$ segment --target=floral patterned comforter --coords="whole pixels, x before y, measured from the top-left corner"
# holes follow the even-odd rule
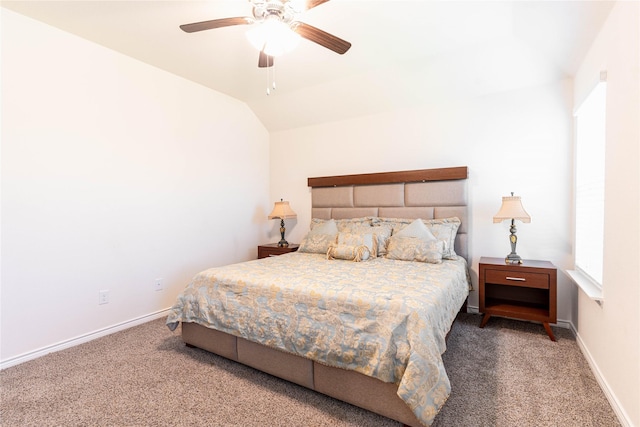
[[[446,348],[445,338],[461,305],[467,296],[470,285],[466,261],[461,257],[438,264],[402,261],[379,258],[359,263],[341,260],[327,260],[323,254],[291,253],[285,255],[209,269],[199,273],[179,296],[167,319],[167,324],[173,331],[181,322],[193,322],[332,366],[356,371],[399,386],[398,394],[425,425],[430,425],[450,393],[450,384],[440,357]]]

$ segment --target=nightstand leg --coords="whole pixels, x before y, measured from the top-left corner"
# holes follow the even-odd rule
[[[480,327],[480,328],[484,328],[484,327],[487,323],[491,316],[492,315],[488,314],[485,313],[481,322]]]
[[[556,340],[552,330],[548,322],[543,322],[543,325],[550,339],[555,342]]]

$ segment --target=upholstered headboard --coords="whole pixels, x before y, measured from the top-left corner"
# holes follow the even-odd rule
[[[455,252],[469,261],[467,232],[468,226],[467,167],[459,167],[366,174],[312,178],[308,178],[308,184],[312,189],[312,217],[323,219],[339,219],[365,217],[369,216],[390,218],[431,219],[457,217],[462,221],[455,242]]]

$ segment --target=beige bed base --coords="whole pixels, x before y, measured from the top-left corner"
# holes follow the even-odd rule
[[[312,189],[312,217],[341,219],[371,216],[401,218],[421,218],[428,219],[458,216],[462,223],[456,238],[456,253],[468,259],[467,241],[468,219],[466,180],[468,175],[466,167],[451,168],[314,178],[309,178],[308,184]],[[417,427],[423,426],[409,408],[397,395],[397,385],[383,382],[356,372],[326,366],[303,357],[287,353],[193,323],[182,323],[182,338],[186,344],[203,349],[262,371],[400,422],[408,426]],[[461,309],[466,310],[466,303]]]

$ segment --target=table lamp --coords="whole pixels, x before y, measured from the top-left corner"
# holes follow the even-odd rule
[[[516,232],[515,220],[519,220],[525,223],[530,223],[531,219],[528,213],[523,209],[520,196],[514,196],[512,191],[511,196],[502,197],[502,205],[498,213],[493,218],[493,223],[499,223],[505,220],[511,220],[510,233],[509,239],[511,246],[511,253],[506,256],[505,262],[509,264],[522,264],[522,259],[516,252],[517,237]]]
[[[297,217],[296,213],[290,208],[288,201],[283,201],[282,198],[280,202],[275,202],[274,208],[268,217],[268,219],[281,219],[280,226],[281,239],[278,243],[278,247],[288,247],[289,243],[285,239],[285,224],[283,220]]]

